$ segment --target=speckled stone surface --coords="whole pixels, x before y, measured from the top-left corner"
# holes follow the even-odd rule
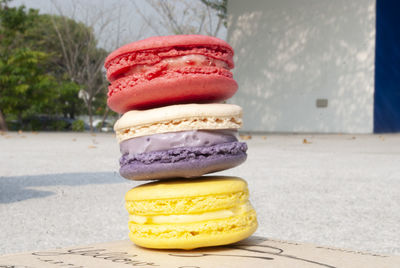
[[[247,161],[240,166],[215,174],[239,176],[247,180],[250,192],[250,200],[258,213],[259,227],[255,235],[285,240],[381,253],[400,255],[400,135],[278,135],[256,136],[246,141],[249,148]],[[128,215],[124,206],[124,195],[131,188],[142,183],[123,179],[118,173],[120,152],[114,136],[110,134],[46,133],[2,133],[0,139],[0,254],[62,247],[124,239],[128,239]]]

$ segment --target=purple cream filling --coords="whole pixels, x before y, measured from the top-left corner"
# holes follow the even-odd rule
[[[188,147],[193,147],[208,146],[237,141],[236,135],[237,131],[235,130],[194,130],[192,131],[171,132],[167,133],[157,134],[134,138],[120,142],[120,148],[121,154],[126,155],[124,154],[134,155],[149,152],[169,150],[173,148]]]
[[[244,156],[247,149],[247,144],[242,142],[236,141],[232,142],[225,143],[208,146],[186,147],[182,147],[161,151],[157,151],[132,155],[128,154],[124,154],[120,159],[120,163],[121,167],[125,165],[136,163],[148,164],[157,163],[172,163],[180,161],[185,161],[202,159],[222,155],[234,155],[243,154]]]

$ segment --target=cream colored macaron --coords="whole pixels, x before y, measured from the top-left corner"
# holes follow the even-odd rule
[[[168,248],[191,249],[195,248],[229,244],[245,239],[253,233],[257,227],[256,213],[248,200],[248,191],[247,184],[243,179],[235,177],[209,176],[186,180],[172,180],[164,182],[155,182],[135,187],[126,194],[126,207],[130,215],[129,221],[130,237],[133,242],[140,246],[151,248]]]
[[[230,104],[215,104],[188,104],[174,105],[141,111],[137,110],[130,111],[124,114],[116,123],[114,127],[118,141],[121,142],[125,140],[137,137],[161,133],[181,131],[209,129],[207,130],[220,129],[237,129],[241,127],[242,123],[242,107]]]

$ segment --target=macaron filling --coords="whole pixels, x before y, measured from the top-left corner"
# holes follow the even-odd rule
[[[193,130],[191,131],[185,131],[171,132],[138,137],[129,139],[121,142],[120,145],[120,150],[122,155],[129,154],[127,155],[132,155],[157,151],[169,150],[170,149],[182,147],[188,147],[211,146],[213,145],[237,141],[236,135],[238,131],[234,130]]]
[[[156,72],[167,72],[174,69],[179,69],[185,67],[214,67],[222,69],[230,70],[229,65],[225,61],[217,59],[203,55],[195,54],[187,55],[175,57],[170,57],[162,59],[158,63],[154,64],[139,64],[130,66],[126,68],[119,74],[112,77],[111,81],[117,80],[123,77],[134,75],[149,75],[153,76]]]
[[[168,215],[152,215],[148,216],[136,215],[130,215],[128,220],[140,224],[155,224],[184,223],[197,222],[227,218],[237,216],[247,212],[253,209],[249,201],[237,204],[236,206],[228,209],[223,209],[212,211],[200,213],[190,214]]]
[[[238,141],[236,136],[237,130],[231,129],[223,130],[196,130],[162,133],[138,137],[125,140],[120,143],[120,148],[122,155],[120,159],[120,174],[124,177],[137,177],[144,175],[151,177],[148,173],[158,172],[156,171],[171,172],[176,168],[182,172],[162,176],[178,176],[189,177],[198,176],[204,173],[206,169],[208,172],[225,169],[228,166],[236,166],[246,159],[247,144]],[[192,170],[194,163],[197,163],[198,168],[203,171],[199,173]],[[202,164],[209,167],[199,168]]]
[[[185,162],[195,160],[211,159],[216,158],[225,157],[229,155],[242,156],[240,157],[246,159],[247,143],[237,142],[232,142],[217,144],[210,146],[201,146],[195,147],[185,146],[162,151],[155,151],[151,152],[132,155],[128,154],[123,155],[120,159],[120,163],[121,167],[128,165],[148,165],[158,163],[175,163],[185,161]]]
[[[220,60],[226,63],[231,70],[234,66],[233,59],[233,50],[227,43],[221,40],[203,36],[197,36],[196,38],[204,39],[200,42],[192,42],[193,39],[189,36],[185,35],[186,36],[162,37],[158,39],[165,39],[163,40],[158,40],[159,44],[158,45],[154,43],[154,38],[128,44],[115,51],[108,56],[104,65],[107,70],[107,77],[110,82],[114,81],[120,74],[135,65],[154,65],[167,58],[176,58],[189,55],[202,55],[208,58]],[[176,38],[181,39],[179,42]],[[142,41],[142,45],[138,44]],[[170,41],[175,38],[175,41]]]

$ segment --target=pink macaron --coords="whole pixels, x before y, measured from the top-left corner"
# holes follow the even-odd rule
[[[145,109],[175,104],[190,103],[207,103],[223,101],[234,95],[237,90],[238,86],[230,70],[234,67],[233,58],[233,50],[229,44],[218,38],[200,35],[176,35],[152,37],[125,45],[111,53],[106,59],[105,64],[107,71],[107,77],[110,82],[108,97],[108,106],[117,113],[124,113],[130,110]]]

